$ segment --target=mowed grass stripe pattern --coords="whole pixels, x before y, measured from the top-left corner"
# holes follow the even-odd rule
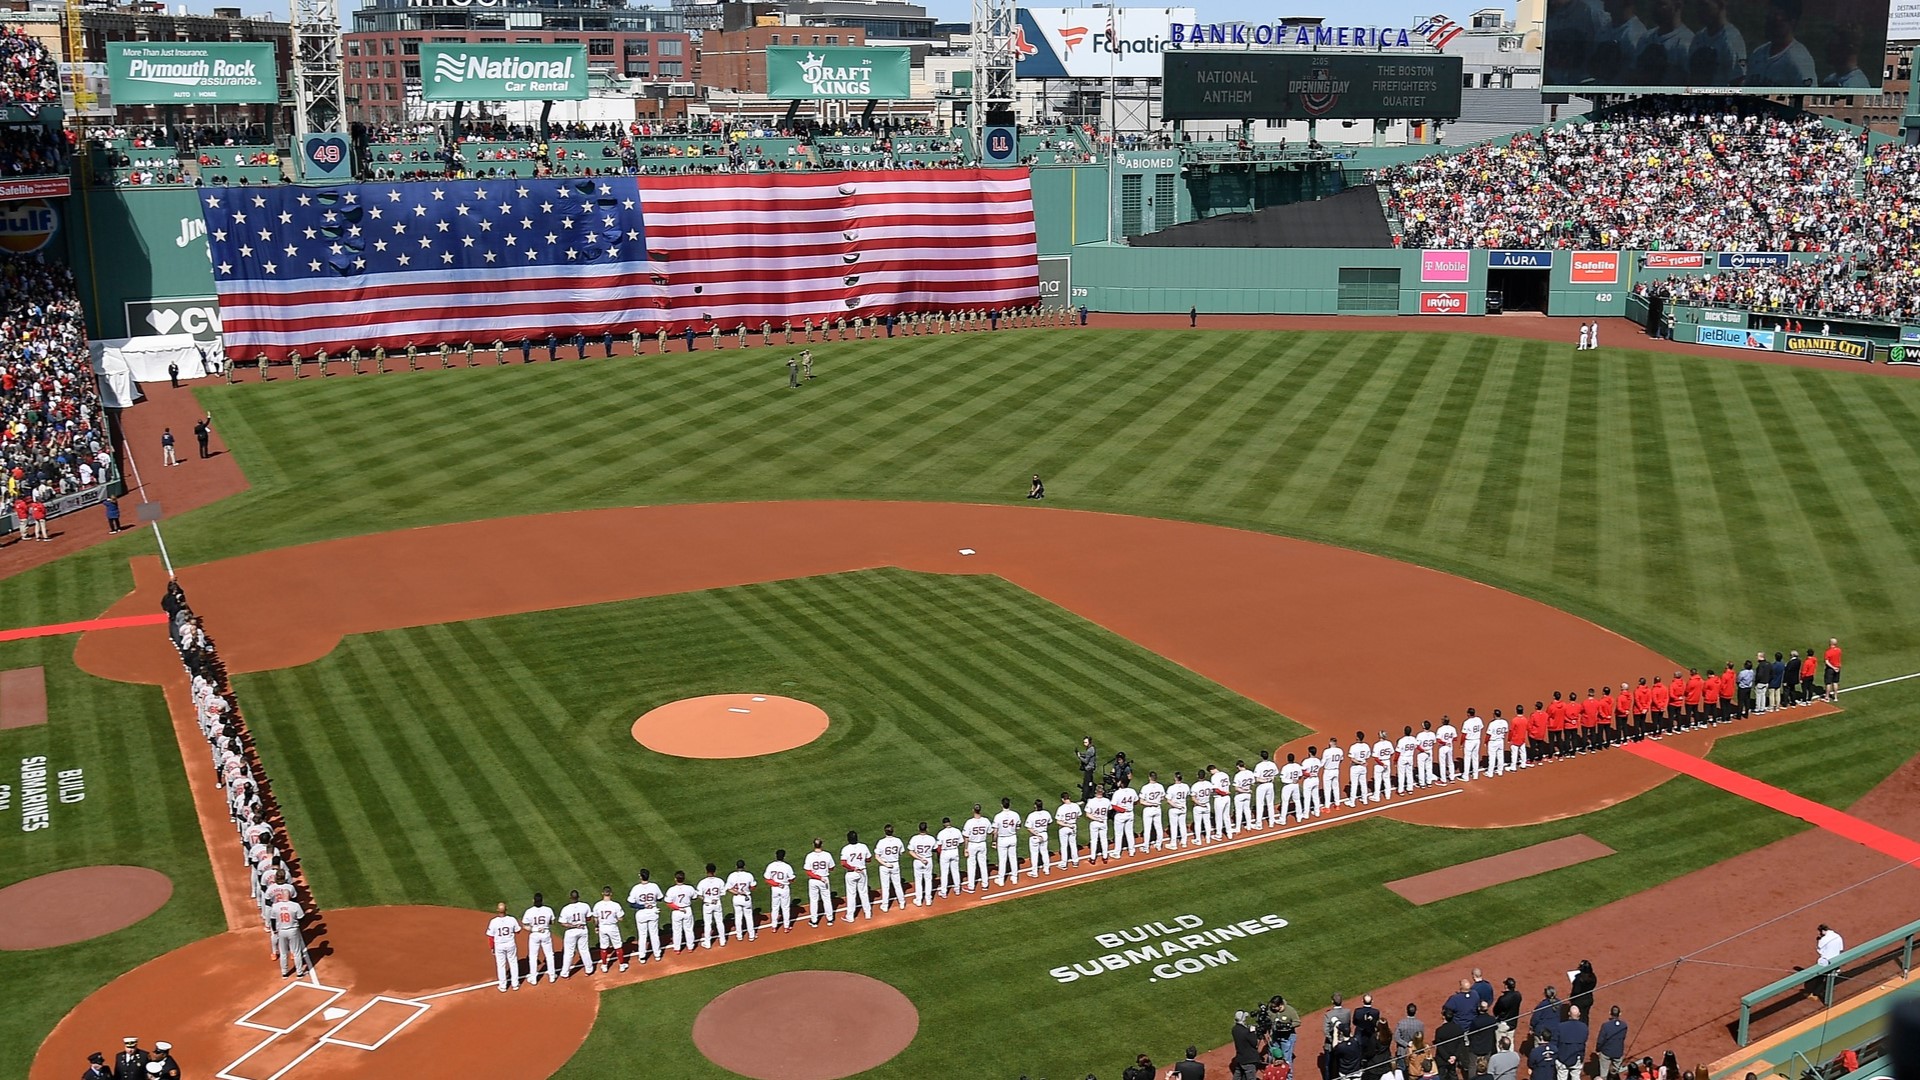
[[[1016,499],[1034,470],[1047,476],[1052,505],[1205,520],[1326,540],[1463,573],[1581,613],[1690,663],[1742,656],[1757,643],[1803,647],[1832,633],[1847,639],[1859,678],[1920,669],[1920,610],[1895,600],[1920,588],[1912,535],[1920,535],[1920,387],[1903,380],[1613,349],[1577,356],[1559,346],[1470,335],[1078,331],[943,337],[819,346],[821,378],[797,391],[785,386],[782,348],[495,368],[206,389],[256,486],[247,496],[173,524],[189,560],[400,526],[583,507],[708,500],[841,497],[992,501]]]
[[[237,682],[309,877],[324,904],[435,903],[480,906],[499,896],[628,882],[642,864],[661,874],[744,857],[757,870],[782,846],[796,857],[816,835],[838,847],[849,828],[875,839],[887,821],[909,836],[921,819],[963,818],[976,800],[994,810],[1004,794],[1023,811],[1079,781],[1074,756],[1082,733],[1099,733],[1104,758],[1118,749],[1167,773],[1255,755],[1299,734],[1299,726],[996,578],[945,578],[881,570],[352,637],[326,659],[295,669],[241,677]],[[833,719],[828,733],[810,746],[752,762],[674,759],[638,747],[628,731],[642,711],[678,698],[725,692],[776,692],[820,704]]]

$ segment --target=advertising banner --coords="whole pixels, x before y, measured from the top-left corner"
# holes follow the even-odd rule
[[[65,197],[71,193],[71,179],[64,176],[0,180],[0,202],[5,202],[30,199]]]
[[[1490,250],[1488,254],[1488,269],[1550,269],[1553,263],[1553,252],[1549,250]]]
[[[123,302],[128,337],[182,334],[190,335],[197,341],[216,341],[220,339],[221,325],[217,301],[212,295],[186,298],[130,300]]]
[[[345,136],[334,133],[315,133],[304,136],[301,141],[301,175],[306,179],[343,178],[350,174],[352,166],[350,152]]]
[[[910,94],[910,51],[906,48],[769,46],[766,50],[768,96],[777,99],[843,99],[856,100],[909,98]]]
[[[1642,266],[1649,269],[1705,269],[1707,262],[1706,252],[1646,252],[1642,258]]]
[[[1719,269],[1736,269],[1756,267],[1775,267],[1788,265],[1791,261],[1790,254],[1782,252],[1728,252],[1717,255],[1717,265]]]
[[[1900,341],[1904,344],[1920,344],[1920,328],[1912,327],[1902,327],[1900,331]]]
[[[1012,48],[1017,78],[1161,78],[1163,54],[1171,47],[1174,26],[1194,23],[1194,8],[1017,8]]]
[[[111,98],[115,105],[203,103],[277,103],[280,96],[272,42],[111,42],[106,43]]]
[[[1427,283],[1463,283],[1469,281],[1470,251],[1462,249],[1446,249],[1442,250],[1423,250],[1421,256],[1421,281]]]
[[[1570,278],[1571,284],[1617,284],[1619,277],[1619,253],[1612,251],[1574,251],[1572,255]]]
[[[47,248],[53,241],[59,229],[59,214],[51,203],[45,199],[31,199],[0,204],[0,253],[16,255],[29,254]]]
[[[1546,5],[1543,27],[1543,89],[1548,92],[1597,93],[1714,93],[1861,95],[1880,93],[1890,17],[1890,0],[1824,0],[1815,4],[1794,0],[1716,0],[1702,7],[1674,2],[1640,5],[1637,16],[1599,3],[1553,2]],[[1912,0],[1894,0],[1899,7],[1913,8]]]
[[[545,44],[488,45],[448,44],[422,44],[420,57],[424,101],[583,100],[589,97],[585,46]]]
[[[1071,306],[1071,256],[1040,256],[1038,260],[1039,278],[1039,301],[1044,307],[1055,308]]]
[[[1009,125],[987,125],[982,130],[982,159],[985,164],[996,166],[1018,165],[1020,158],[1017,126]]]
[[[1785,350],[1790,353],[1856,360],[1869,362],[1873,352],[1873,343],[1867,340],[1823,335],[1788,333],[1784,339]]]
[[[1176,50],[1164,56],[1163,116],[1169,120],[1248,119],[1405,119],[1450,120],[1460,116],[1463,61],[1459,56],[1313,52],[1263,53]]]
[[[1424,315],[1467,315],[1468,295],[1464,292],[1443,292],[1423,292],[1419,294],[1419,312]]]
[[[1698,322],[1733,325],[1744,328],[1749,321],[1746,312],[1717,309],[1703,309],[1700,313]]]
[[[1772,331],[1739,329],[1719,326],[1701,325],[1696,328],[1696,341],[1701,344],[1764,351],[1773,351],[1776,333]]]

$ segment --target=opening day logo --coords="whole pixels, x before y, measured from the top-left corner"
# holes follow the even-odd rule
[[[1049,969],[1048,975],[1062,985],[1137,967],[1146,967],[1147,982],[1154,983],[1176,979],[1240,961],[1240,957],[1226,945],[1287,927],[1289,922],[1276,914],[1265,914],[1208,928],[1203,917],[1184,913],[1169,920],[1152,922],[1093,936],[1097,946],[1110,951],[1087,960]]]

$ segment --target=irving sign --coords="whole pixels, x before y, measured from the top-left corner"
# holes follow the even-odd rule
[[[768,96],[777,99],[850,99],[855,100],[904,99],[910,96],[910,52],[907,48],[845,47],[812,48],[770,45],[766,51]]]
[[[588,98],[586,53],[583,46],[531,44],[509,45],[423,44],[421,48],[422,98],[428,101],[578,100]]]

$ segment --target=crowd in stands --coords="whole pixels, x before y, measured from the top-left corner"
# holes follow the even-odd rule
[[[1855,249],[1872,213],[1856,196],[1865,150],[1863,136],[1829,128],[1818,118],[1762,101],[1648,98],[1572,123],[1383,170],[1378,179],[1408,247],[1599,248],[1832,252]]]
[[[86,341],[81,304],[69,269],[30,254],[0,261],[0,467],[5,467],[6,507],[13,508],[18,500],[42,503],[105,482],[111,474],[113,457]]]
[[[68,169],[68,144],[64,133],[35,123],[0,125],[0,175],[11,177],[16,176],[60,174]]]
[[[20,27],[0,26],[0,104],[19,105],[58,104],[62,98],[58,62],[45,45]]]

